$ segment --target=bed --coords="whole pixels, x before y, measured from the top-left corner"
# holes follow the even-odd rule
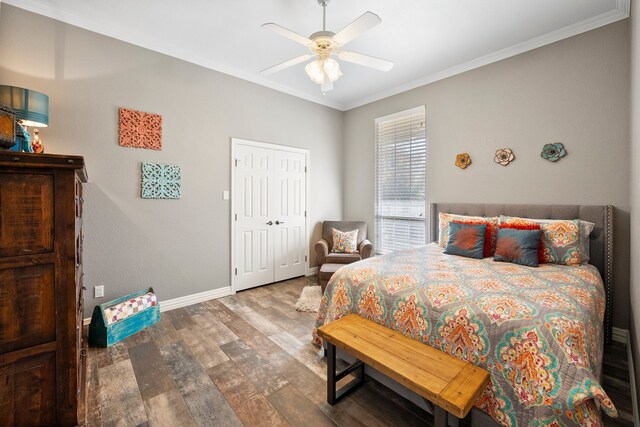
[[[611,337],[612,247],[612,206],[450,204],[432,204],[431,209],[431,240],[438,238],[438,212],[477,216],[511,216],[547,219],[582,219],[596,224],[590,236],[590,264],[573,267],[542,263],[538,268],[496,262],[492,258],[474,259],[445,254],[435,242],[422,247],[376,257],[346,266],[334,274],[326,289],[317,318],[316,327],[351,313],[355,313],[487,369],[491,375],[491,382],[475,406],[484,414],[474,410],[474,424],[514,426],[519,425],[602,425],[600,409],[615,417],[616,410],[599,383],[604,341]],[[398,386],[382,380],[398,392]],[[410,392],[402,391],[403,395],[411,398]],[[369,369],[370,376],[381,378]],[[320,343],[314,330],[315,343]]]

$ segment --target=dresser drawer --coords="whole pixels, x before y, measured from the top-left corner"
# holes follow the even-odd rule
[[[0,246],[0,257],[19,256],[53,252],[54,202],[54,180],[52,175],[27,173],[13,174],[0,173]]]
[[[2,417],[1,424],[11,426],[49,426],[56,425],[56,407],[55,352],[49,352],[38,355],[24,358],[9,363],[0,367],[0,413]]]
[[[56,326],[54,283],[55,277],[53,264],[45,264],[26,267],[0,269],[0,354],[49,342],[55,341],[55,324]]]

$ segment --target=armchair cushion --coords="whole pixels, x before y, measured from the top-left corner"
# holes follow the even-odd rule
[[[326,263],[343,264],[347,264],[362,260],[360,253],[355,253],[335,253],[331,252],[326,257]]]

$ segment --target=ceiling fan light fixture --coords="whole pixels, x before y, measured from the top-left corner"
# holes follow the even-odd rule
[[[326,75],[329,79],[332,82],[336,80],[343,75],[340,70],[339,63],[333,59],[329,58],[324,61],[324,70]]]
[[[323,84],[328,81],[332,82],[338,79],[342,74],[338,62],[330,58],[322,60],[318,59],[307,64],[305,68],[306,73],[311,79],[313,81],[318,84]]]
[[[321,60],[315,60],[305,65],[305,71],[312,81],[318,84],[323,84],[325,80],[324,68]]]

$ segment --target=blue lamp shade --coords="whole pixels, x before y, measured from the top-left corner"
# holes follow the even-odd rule
[[[14,110],[17,118],[21,124],[32,127],[48,127],[49,97],[42,93],[35,91],[18,87],[4,85],[0,85],[0,103],[10,107]]]

